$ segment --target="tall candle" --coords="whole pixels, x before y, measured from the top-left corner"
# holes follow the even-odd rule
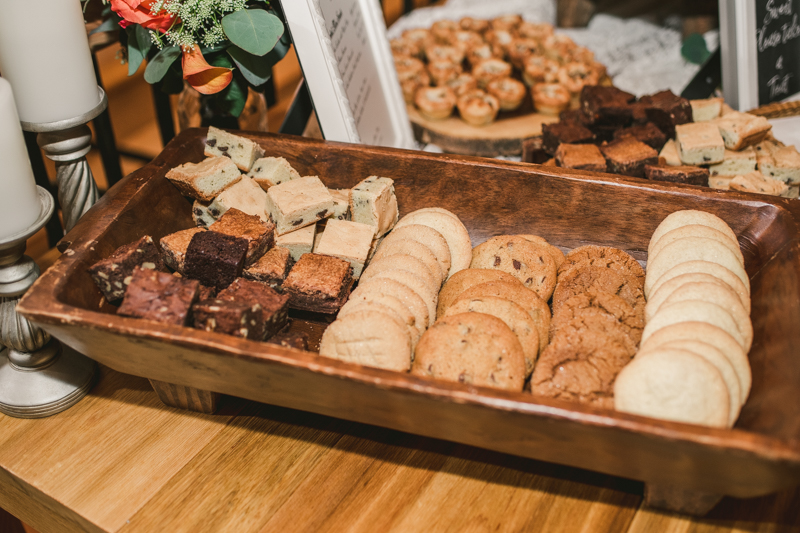
[[[56,121],[80,116],[94,108],[100,100],[85,28],[80,0],[10,0],[2,2],[2,14],[0,18],[0,74],[8,80],[13,88],[19,117],[26,122],[42,123]]]
[[[11,87],[5,79],[0,78],[0,240],[25,230],[32,226],[39,216],[41,208],[33,174],[17,112]]]

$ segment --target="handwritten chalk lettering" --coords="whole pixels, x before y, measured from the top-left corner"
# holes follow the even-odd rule
[[[782,27],[782,43],[786,43],[791,40],[796,39],[800,36],[800,24],[798,24],[798,16],[796,13],[793,17],[791,24],[784,24]]]
[[[774,20],[782,16],[788,16],[792,14],[792,0],[786,0],[783,4],[777,5],[774,0],[768,0],[766,7],[767,12],[763,22],[765,26]]]
[[[775,75],[767,83],[770,93],[770,99],[776,98],[785,95],[789,95],[789,81],[793,74],[790,73],[783,76]]]

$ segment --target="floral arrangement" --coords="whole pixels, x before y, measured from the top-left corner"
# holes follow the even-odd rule
[[[102,0],[105,5],[104,13],[105,21],[94,31],[109,31],[118,26],[124,29],[121,38],[128,64],[128,74],[133,75],[147,59],[144,77],[148,83],[161,85],[162,90],[176,94],[182,90],[184,81],[204,95],[214,95],[217,110],[238,117],[245,105],[248,86],[258,90],[270,79],[273,67],[288,51],[290,43],[282,21],[282,15],[269,0]]]

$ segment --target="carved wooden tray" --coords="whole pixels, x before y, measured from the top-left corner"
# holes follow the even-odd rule
[[[118,316],[105,306],[86,269],[119,246],[147,233],[155,238],[191,226],[190,203],[163,177],[168,169],[186,161],[201,161],[205,130],[193,129],[178,135],[154,161],[114,186],[63,240],[65,255],[35,283],[19,305],[20,312],[77,350],[117,371],[490,449],[646,481],[652,485],[744,497],[761,495],[800,483],[800,307],[800,239],[798,233],[800,202],[696,187],[651,183],[643,180],[502,161],[324,142],[288,136],[253,134],[269,154],[284,156],[303,175],[319,175],[330,187],[350,187],[371,174],[393,177],[401,213],[432,205],[446,208],[461,216],[475,245],[500,233],[535,233],[566,249],[589,243],[620,247],[645,260],[649,237],[663,217],[678,209],[695,208],[711,211],[727,221],[739,236],[752,286],[752,315],[755,337],[750,355],[753,377],[752,392],[734,429],[712,429],[627,415],[556,400],[535,400],[531,395],[442,382],[320,358],[317,354],[221,335]],[[307,330],[318,340],[325,323],[294,320],[294,327]]]

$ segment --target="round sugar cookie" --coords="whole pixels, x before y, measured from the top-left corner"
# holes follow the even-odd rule
[[[517,337],[521,344],[525,360],[525,377],[530,376],[533,371],[538,356],[539,348],[538,330],[535,323],[529,314],[519,305],[505,298],[489,296],[481,296],[468,299],[459,300],[449,307],[444,316],[448,316],[468,312],[476,312],[488,314],[503,320]]]
[[[479,269],[467,268],[456,273],[446,281],[439,294],[439,300],[437,310],[437,318],[443,316],[449,306],[466,290],[473,286],[490,281],[504,281],[512,283],[516,283],[525,288],[516,278],[502,271],[493,269]]]
[[[405,372],[410,368],[412,355],[411,344],[407,331],[388,315],[376,312],[354,312],[344,317],[336,320],[327,327],[320,342],[320,355],[365,366]]]
[[[655,243],[665,234],[679,227],[691,225],[702,225],[710,227],[721,232],[734,242],[739,242],[735,234],[727,223],[717,216],[707,212],[696,210],[682,210],[674,212],[666,217],[659,225],[654,232],[651,237],[650,243]]]
[[[663,247],[677,240],[687,237],[702,237],[717,240],[731,250],[737,257],[742,265],[744,265],[744,259],[738,241],[732,240],[726,234],[708,226],[696,224],[677,228],[670,231],[661,236],[658,241],[651,241],[648,250],[648,257],[655,257]]]
[[[423,336],[417,347],[415,360],[411,370],[412,374],[450,381],[509,390],[522,391],[525,377],[525,366],[523,350],[517,338],[508,326],[501,319],[482,313],[468,312],[440,318]]]
[[[422,280],[410,272],[401,270],[387,270],[373,276],[371,280],[388,279],[392,279],[407,286],[416,292],[423,300],[427,306],[429,319],[427,326],[430,327],[435,320],[436,306],[438,293],[430,287],[425,284]]]
[[[487,282],[473,286],[462,292],[456,300],[467,299],[485,296],[493,296],[507,299],[520,305],[531,317],[536,325],[539,338],[539,354],[543,351],[549,342],[549,334],[551,318],[551,312],[548,304],[534,292],[524,287],[515,278],[514,282],[496,281]]]
[[[740,385],[740,404],[744,404],[749,394],[752,382],[752,376],[748,358],[746,353],[738,342],[729,334],[720,328],[704,322],[691,321],[679,323],[659,329],[640,345],[640,350],[645,350],[670,341],[687,339],[694,340],[698,339],[712,345],[718,349],[728,358],[736,372]]]
[[[428,307],[423,300],[417,293],[407,286],[394,280],[388,279],[374,279],[360,284],[351,294],[350,300],[369,300],[377,295],[388,295],[399,299],[414,316],[414,325],[420,337],[427,328],[429,323],[429,314]]]
[[[413,224],[426,225],[438,231],[446,240],[450,250],[451,258],[451,266],[449,272],[445,273],[444,279],[448,278],[458,271],[468,268],[472,257],[472,246],[470,237],[466,228],[457,216],[450,212],[439,208],[424,208],[409,213],[400,219],[395,228]]]
[[[725,382],[729,395],[729,412],[728,427],[732,427],[738,417],[741,407],[741,386],[734,367],[727,357],[718,349],[712,345],[699,340],[689,339],[671,341],[655,346],[650,350],[669,349],[682,349],[701,356],[716,367]],[[642,356],[649,352],[645,350],[640,350],[635,357]]]
[[[385,242],[390,242],[395,239],[408,239],[417,241],[426,246],[433,252],[439,263],[442,273],[449,273],[451,266],[451,256],[448,244],[442,234],[429,226],[418,224],[410,224],[399,227],[395,227],[385,238]]]
[[[699,261],[688,261],[677,265],[667,271],[656,281],[652,285],[649,290],[645,285],[645,294],[648,298],[664,284],[678,277],[693,274],[707,274],[723,282],[736,292],[746,309],[750,310],[750,291],[749,278],[746,284],[736,275],[728,269],[716,263],[697,260]]]
[[[357,298],[348,300],[339,311],[337,318],[343,317],[352,312],[361,311],[368,311],[383,312],[391,315],[399,319],[406,329],[411,340],[412,349],[412,353],[422,333],[415,327],[415,317],[404,303],[396,297],[385,294],[379,294],[375,293],[368,296],[368,299]]]
[[[418,258],[405,254],[398,254],[381,258],[380,260],[371,262],[365,271],[361,275],[360,281],[366,281],[378,273],[388,270],[402,270],[410,272],[422,280],[428,286],[432,289],[438,291],[438,287],[435,279],[429,268]]]
[[[731,335],[739,343],[743,350],[748,351],[750,347],[746,342],[735,321],[725,309],[713,303],[695,300],[687,300],[663,306],[646,325],[642,334],[641,342],[645,341],[655,332],[664,327],[678,323],[694,321],[705,322],[719,327]]]
[[[686,284],[693,284],[697,283],[718,285],[735,296],[738,303],[745,311],[749,315],[750,301],[749,297],[743,301],[739,294],[727,283],[720,278],[712,275],[700,272],[684,274],[669,278],[667,281],[655,285],[647,302],[647,308],[655,310],[677,289]],[[741,285],[741,282],[735,275],[731,274],[732,278]],[[646,313],[646,317],[650,317],[650,313]]]
[[[555,261],[557,270],[565,262],[565,254],[558,248],[550,243],[545,239],[536,235],[522,234],[517,236],[521,237],[529,241],[540,244],[546,245],[548,251]]]
[[[440,286],[445,277],[438,260],[429,247],[415,240],[400,240],[388,241],[384,240],[379,246],[372,260],[377,261],[383,258],[400,254],[405,255],[410,255],[422,261],[430,270],[438,286]]]
[[[661,348],[653,350],[636,358],[619,372],[614,385],[614,405],[618,411],[660,419],[722,428],[728,424],[730,402],[728,390],[720,373],[715,366],[702,357],[686,350]]]
[[[623,270],[628,274],[632,275],[643,282],[645,278],[645,272],[641,265],[629,254],[619,249],[611,247],[591,245],[586,245],[574,249],[565,255],[565,261],[559,269],[558,274],[560,276],[567,271],[579,263],[587,261],[593,266],[604,266],[612,269]]]
[[[548,253],[546,245],[537,244],[520,237],[508,235],[494,236],[473,249],[470,268],[493,268],[510,274],[522,282],[525,287],[534,291],[545,301],[549,300],[555,287],[557,270],[552,256]]]
[[[649,259],[647,266],[647,275],[645,281],[645,293],[649,294],[649,289],[664,273],[680,263],[697,260],[714,262],[730,270],[744,283],[748,279],[744,268],[734,253],[716,240],[699,237],[687,237],[673,242],[666,246],[655,256]]]

